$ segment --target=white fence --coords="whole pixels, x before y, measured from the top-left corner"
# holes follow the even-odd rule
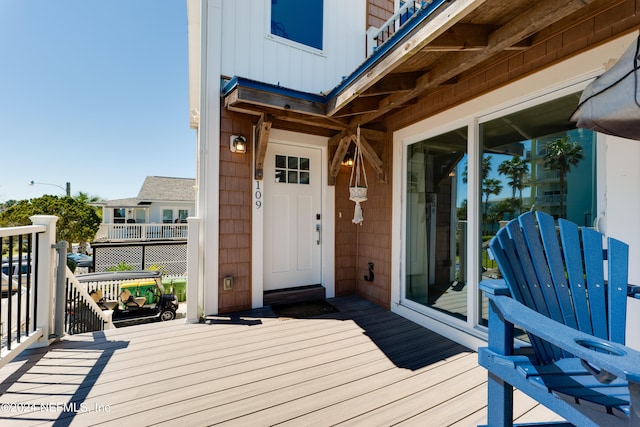
[[[188,236],[188,224],[184,223],[170,224],[159,224],[133,223],[131,224],[101,224],[95,236],[94,241],[99,242],[112,241],[110,242],[131,241],[166,240],[185,240]]]

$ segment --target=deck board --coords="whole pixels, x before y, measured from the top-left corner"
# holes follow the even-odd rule
[[[486,422],[486,371],[478,366],[476,353],[356,296],[330,300],[340,311],[310,319],[280,319],[267,309],[210,318],[208,324],[186,324],[181,320],[132,326],[98,333],[70,336],[48,348],[29,350],[0,370],[0,408],[13,409],[0,411],[0,426],[70,425],[89,426],[154,425],[303,426],[346,425],[475,425]],[[555,420],[557,416],[516,394],[516,415],[522,419]]]

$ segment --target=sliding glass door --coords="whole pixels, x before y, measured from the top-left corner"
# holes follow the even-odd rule
[[[466,184],[465,166],[467,159],[467,128],[460,128],[407,146],[406,169],[406,244],[405,295],[408,300],[462,319],[467,318],[466,275],[464,257],[466,253]]]

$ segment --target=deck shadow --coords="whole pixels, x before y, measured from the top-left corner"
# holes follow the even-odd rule
[[[3,416],[0,419],[17,419],[25,421],[30,421],[52,422],[53,427],[69,426],[78,414],[87,411],[88,407],[85,402],[94,385],[116,351],[128,347],[128,341],[111,341],[106,339],[103,331],[92,332],[93,340],[81,342],[75,341],[62,341],[55,343],[48,347],[28,349],[14,359],[15,363],[24,360],[24,364],[17,369],[0,383],[0,395],[4,397],[14,394],[26,395],[26,394],[46,396],[46,401],[39,402],[34,399],[32,409],[37,410],[39,404],[49,408],[57,396],[62,396],[55,402],[56,406],[53,411],[47,410],[52,415],[51,419]],[[50,395],[34,392],[28,393],[11,391],[11,386],[21,382],[34,384],[33,381],[23,380],[23,376],[35,368],[46,366],[55,367],[55,364],[49,365],[42,361],[48,358],[54,358],[56,350],[80,350],[102,351],[98,358],[86,358],[87,366],[91,366],[88,372],[82,375],[82,379],[73,394]],[[49,375],[64,375],[64,373],[49,372]]]

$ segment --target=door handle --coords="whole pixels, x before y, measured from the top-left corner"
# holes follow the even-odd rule
[[[316,224],[316,230],[318,234],[317,243],[317,245],[320,245],[321,228],[320,224]]]

